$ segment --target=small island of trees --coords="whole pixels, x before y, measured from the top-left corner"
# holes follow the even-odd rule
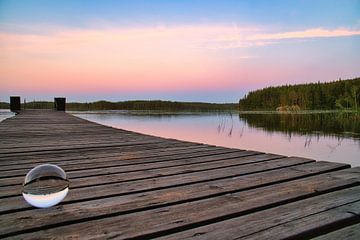
[[[360,78],[354,78],[356,79],[344,80],[340,79],[334,82],[301,84],[295,85],[288,85],[276,87],[270,87],[250,92],[242,99],[239,102],[239,110],[287,110],[323,110],[346,109],[352,109],[357,111],[360,103]]]

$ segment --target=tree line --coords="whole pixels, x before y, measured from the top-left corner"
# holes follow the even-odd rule
[[[114,102],[106,101],[86,102],[88,103],[72,102],[66,103],[66,110],[82,111],[101,110],[143,110],[166,111],[219,111],[238,110],[238,104],[234,103],[226,103],[222,104],[216,103],[190,102],[163,101],[159,100],[138,100],[136,101],[126,101]],[[33,102],[22,103],[22,109],[50,109],[54,108],[54,102],[46,101],[31,101]],[[9,103],[4,102],[0,102],[0,108],[7,109],[9,108]]]
[[[321,110],[344,109],[350,109],[359,110],[360,102],[360,77],[355,79],[343,80],[340,79],[336,81],[324,83],[315,83],[292,85],[287,85],[276,87],[271,87],[249,92],[244,98],[240,99],[239,104],[233,103],[226,103],[222,104],[214,103],[192,102],[184,102],[153,100],[119,101],[121,102],[100,101],[84,103],[76,102],[72,102],[66,103],[66,110],[78,110],[83,111],[90,110],[147,110],[170,111],[211,111],[246,110],[271,110],[282,109]],[[22,104],[22,108],[33,109],[45,108],[49,109],[53,108],[54,103],[49,101],[33,101]],[[9,109],[9,103],[5,102],[0,102],[0,109]]]
[[[235,110],[239,107],[237,104],[229,103],[220,104],[214,103],[192,102],[181,102],[171,101],[151,100],[147,101],[145,100],[138,100],[134,101],[127,101],[117,102],[101,101],[86,103],[66,103],[66,110],[148,110],[171,111],[207,111],[230,110]]]
[[[338,109],[351,109],[358,110],[360,103],[360,78],[354,78],[356,79],[342,80],[340,79],[336,81],[323,83],[315,83],[292,85],[287,85],[276,87],[271,87],[249,92],[244,98],[240,99],[239,104],[240,110],[274,110],[279,107],[288,106],[296,106],[303,110],[319,110],[323,109],[327,110]]]
[[[10,104],[6,102],[0,102],[0,109],[9,109],[10,108]]]

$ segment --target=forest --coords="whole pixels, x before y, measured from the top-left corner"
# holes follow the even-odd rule
[[[219,111],[238,110],[238,104],[234,103],[226,103],[222,104],[214,103],[192,102],[160,101],[162,100],[139,100],[137,101],[123,101],[119,102],[101,101],[92,102],[86,103],[72,102],[66,103],[66,110],[86,111],[97,110],[137,110],[180,111]],[[22,103],[22,109],[51,109],[54,107],[54,103],[49,101],[31,101],[33,102]],[[9,108],[9,103],[4,102],[0,102],[0,108],[7,109]]]
[[[66,103],[66,110],[148,110],[171,111],[207,111],[230,110],[235,110],[238,108],[238,104],[219,104],[213,103],[191,102],[181,102],[171,101],[151,100],[147,101],[145,100],[139,100],[135,101],[127,101],[117,102],[101,101],[86,103]]]
[[[66,109],[83,111],[94,110],[147,110],[170,111],[218,111],[241,110],[278,110],[283,108],[293,110],[328,110],[343,109],[359,111],[360,99],[360,77],[354,79],[342,80],[340,79],[332,82],[320,83],[313,83],[293,85],[287,85],[275,87],[269,87],[262,89],[249,92],[244,98],[240,99],[239,104],[235,103],[222,103],[186,102],[151,100],[123,101],[116,102],[104,101],[100,101],[84,103],[74,102],[66,103]],[[33,102],[22,103],[22,108],[29,109],[52,109],[55,103],[48,101],[31,101]],[[5,102],[0,102],[0,108],[5,109],[9,109],[9,103]]]
[[[239,110],[275,110],[280,107],[291,106],[296,106],[297,109],[306,110],[323,110],[346,109],[358,110],[360,102],[360,78],[356,78],[354,79],[342,80],[340,79],[336,81],[323,83],[315,83],[292,85],[287,85],[275,87],[269,87],[262,89],[249,92],[246,96],[239,101]]]
[[[10,104],[6,102],[0,102],[0,109],[9,109],[10,108]]]

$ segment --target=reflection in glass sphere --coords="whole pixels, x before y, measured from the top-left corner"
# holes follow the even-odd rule
[[[36,167],[29,171],[25,178],[23,189],[22,193],[25,200],[31,205],[35,207],[42,208],[47,208],[53,206],[57,204],[63,200],[67,194],[69,189],[69,182],[66,177],[66,174],[63,169],[55,165],[51,164],[43,164]]]

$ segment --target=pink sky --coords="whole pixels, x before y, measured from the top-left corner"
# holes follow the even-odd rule
[[[360,75],[360,69],[356,70],[353,65],[335,63],[325,54],[312,59],[310,51],[325,39],[343,38],[360,35],[360,31],[342,28],[332,29],[313,28],[301,31],[271,32],[252,26],[242,27],[227,25],[180,25],[168,27],[164,26],[152,27],[101,28],[87,29],[42,27],[43,33],[39,34],[0,32],[0,66],[1,88],[4,93],[19,92],[25,93],[42,92],[72,94],[80,93],[133,92],[210,91],[238,90],[239,94],[233,98],[238,99],[244,91],[267,85],[315,81],[326,81]],[[304,45],[309,54],[303,54],[300,48]],[[276,49],[283,45],[285,46],[281,53]],[[286,51],[295,47],[293,55]],[[326,63],[324,59],[330,59]]]

